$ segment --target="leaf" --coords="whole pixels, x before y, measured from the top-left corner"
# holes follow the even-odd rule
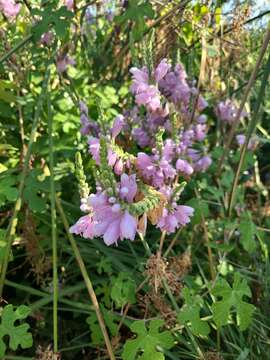
[[[249,325],[251,321],[255,306],[244,301],[243,298],[244,296],[251,297],[251,292],[249,287],[248,287],[246,279],[241,278],[240,274],[236,272],[234,275],[234,280],[232,288],[225,279],[220,279],[212,291],[212,294],[216,297],[222,297],[222,299],[212,304],[213,318],[218,328],[222,327],[224,325],[228,324],[232,308],[236,310],[237,323],[241,331],[245,330]]]
[[[141,2],[137,0],[130,0],[129,3],[128,9],[125,11],[123,15],[119,16],[115,19],[117,23],[122,24],[128,22],[130,19],[134,24],[134,25],[132,29],[132,33],[134,40],[139,40],[142,36],[144,32],[147,28],[146,23],[146,19],[153,19],[155,14],[151,4],[149,1],[145,1]]]
[[[31,347],[33,344],[32,334],[28,332],[30,326],[26,323],[15,326],[14,323],[18,320],[22,320],[26,318],[30,314],[31,310],[30,308],[24,305],[20,305],[14,312],[13,308],[13,304],[9,304],[3,308],[1,315],[0,334],[0,358],[3,358],[7,347],[3,339],[5,336],[9,336],[9,348],[14,351],[18,349],[19,344],[23,350],[24,349]]]
[[[159,329],[164,323],[164,321],[159,319],[150,321],[149,330],[146,329],[145,321],[141,320],[140,321],[136,321],[129,327],[133,332],[137,334],[136,338],[132,340],[127,340],[124,346],[124,350],[122,354],[122,360],[132,360],[136,359],[143,360],[165,360],[164,354],[158,351],[157,346],[167,350],[173,347],[174,343],[174,339],[169,331],[160,332]],[[143,353],[139,355],[142,351]]]
[[[114,281],[112,286],[111,295],[112,300],[114,301],[117,307],[121,307],[128,303],[132,304],[136,302],[135,293],[136,289],[136,285],[134,281],[129,274],[124,272],[120,272],[117,277]]]
[[[64,38],[67,32],[70,27],[70,21],[74,15],[70,10],[69,12],[65,5],[58,9],[54,9],[54,4],[48,4],[45,8],[41,10],[35,9],[32,10],[32,14],[41,17],[41,20],[32,28],[32,32],[34,40],[38,41],[44,33],[48,31],[52,27],[54,27],[55,32],[60,38]]]
[[[17,98],[11,91],[7,91],[3,89],[0,88],[0,99],[8,103],[15,102]]]
[[[207,218],[209,214],[209,209],[208,204],[204,201],[202,200],[198,201],[198,199],[194,198],[189,201],[188,201],[186,205],[191,206],[193,209],[194,207],[194,214],[191,220],[191,224],[193,225],[201,223],[202,217]]]
[[[0,180],[0,205],[1,205],[7,201],[15,201],[18,195],[18,191],[16,187],[15,186],[17,178],[9,175]]]
[[[250,253],[254,251],[256,249],[256,245],[255,236],[257,232],[256,226],[252,221],[250,213],[245,213],[240,222],[239,227],[240,237],[240,241],[244,249]]]
[[[25,184],[25,188],[23,193],[23,197],[27,202],[31,210],[35,212],[44,212],[46,209],[46,197],[44,197],[44,193],[49,192],[49,177],[44,176],[43,170],[33,169],[29,174],[26,179]]]
[[[179,313],[177,318],[180,323],[190,323],[190,329],[194,335],[199,336],[197,335],[207,336],[210,331],[210,327],[206,321],[201,320],[200,315],[200,310],[203,304],[203,300],[200,296],[192,294],[191,290],[186,287],[181,291],[185,300],[185,303]]]
[[[91,339],[94,345],[100,345],[104,343],[104,340],[97,317],[95,312],[93,312],[86,320],[86,321],[89,326],[91,334]],[[111,335],[112,336],[116,336],[118,327],[118,317],[113,314],[113,312],[106,309],[101,305],[101,309],[105,323],[108,328]]]

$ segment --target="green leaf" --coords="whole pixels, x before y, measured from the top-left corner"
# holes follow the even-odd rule
[[[25,188],[23,194],[24,199],[28,204],[31,210],[35,212],[44,212],[46,209],[46,200],[45,193],[49,191],[49,178],[47,177],[44,178],[44,174],[42,170],[34,169],[29,174],[26,179],[25,184]],[[39,181],[42,179],[44,181]]]
[[[130,0],[128,8],[123,15],[116,17],[115,21],[120,24],[127,23],[130,19],[134,24],[132,29],[132,33],[134,40],[139,40],[142,36],[144,32],[147,28],[146,22],[147,18],[150,19],[154,18],[155,13],[150,2],[146,1]]]
[[[22,320],[26,318],[30,314],[31,310],[30,308],[24,305],[20,305],[14,312],[13,308],[13,304],[9,304],[3,308],[1,315],[0,334],[0,358],[3,358],[5,354],[7,346],[3,338],[7,336],[9,337],[9,348],[16,352],[19,345],[24,349],[31,347],[33,344],[32,334],[28,332],[30,326],[26,323],[14,326],[14,323],[18,320]]]
[[[216,297],[221,297],[222,299],[212,304],[213,318],[218,328],[229,323],[230,315],[232,309],[236,309],[237,323],[241,331],[245,330],[249,325],[251,321],[255,306],[244,301],[243,298],[244,296],[251,297],[251,292],[247,284],[246,279],[241,278],[240,273],[234,273],[234,280],[232,288],[225,279],[220,279],[212,291],[212,294]]]
[[[32,28],[32,32],[34,40],[38,41],[44,33],[48,31],[49,29],[53,27],[57,36],[64,38],[67,32],[70,27],[70,21],[74,15],[73,13],[66,8],[66,6],[63,6],[59,9],[54,9],[54,4],[48,4],[43,10],[33,9],[31,14],[41,17],[41,20]]]
[[[15,188],[17,178],[9,175],[0,180],[0,205],[2,205],[6,202],[4,201],[15,201],[18,195],[18,192],[16,186]]]
[[[104,340],[97,317],[95,312],[93,312],[86,320],[86,321],[89,326],[91,334],[91,341],[96,345],[100,345],[104,343]],[[115,336],[117,334],[118,324],[118,317],[113,314],[113,312],[106,309],[101,305],[101,309],[105,323],[110,332],[111,336]]]
[[[204,201],[202,200],[198,201],[198,199],[194,198],[189,201],[188,201],[186,205],[191,206],[193,209],[194,207],[194,214],[192,218],[191,219],[191,224],[193,225],[201,223],[202,216],[204,216],[204,218],[207,218],[209,214],[209,209],[208,204]]]
[[[239,225],[240,239],[240,241],[244,249],[250,253],[254,251],[256,249],[256,245],[255,236],[257,232],[256,226],[252,221],[250,213],[245,213],[242,218]]]
[[[0,100],[2,100],[8,103],[15,102],[17,98],[11,91],[7,91],[3,89],[0,88]]]
[[[164,354],[158,351],[157,346],[167,350],[173,347],[174,343],[174,339],[169,331],[160,332],[159,329],[164,323],[164,321],[159,319],[150,321],[149,330],[146,328],[145,321],[136,321],[129,327],[133,332],[137,334],[136,338],[132,340],[127,340],[124,346],[124,350],[122,354],[122,360],[132,360],[136,359],[143,360],[165,360]],[[140,355],[141,351],[143,353]]]
[[[192,293],[191,290],[186,287],[182,291],[185,303],[181,309],[177,317],[180,323],[187,323],[190,325],[190,329],[193,334],[197,336],[199,335],[206,336],[210,333],[210,327],[206,321],[201,320],[200,315],[200,310],[203,304],[203,301],[201,297]]]
[[[117,277],[113,282],[111,293],[111,297],[112,299],[115,303],[117,307],[121,307],[128,303],[132,304],[136,302],[135,294],[136,290],[136,285],[134,281],[131,276],[127,273],[124,272],[120,272]]]

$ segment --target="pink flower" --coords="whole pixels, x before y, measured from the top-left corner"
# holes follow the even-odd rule
[[[202,141],[206,136],[206,125],[204,124],[198,124],[194,126],[194,130],[195,140],[200,141]]]
[[[154,72],[154,76],[156,81],[158,82],[163,79],[166,74],[167,74],[171,67],[167,62],[167,59],[163,59],[157,67]]]
[[[150,143],[150,137],[145,130],[141,127],[140,127],[132,130],[132,135],[134,139],[138,144],[139,146],[143,148],[149,145]]]
[[[256,147],[258,143],[258,139],[254,136],[255,137],[251,137],[248,143],[247,149],[248,148],[250,150],[254,150]],[[246,136],[243,134],[238,134],[240,135],[236,135],[236,140],[239,146],[245,145],[244,144],[246,140]]]
[[[14,0],[0,0],[0,11],[2,11],[7,18],[11,19],[17,16],[20,10],[21,5],[20,4],[16,4]]]
[[[98,194],[90,196],[90,202],[94,213],[93,217],[96,222],[94,230],[96,236],[103,236],[104,241],[106,245],[117,244],[118,239],[122,240],[126,238],[127,239],[134,240],[136,234],[137,228],[137,219],[130,215],[127,210],[122,210],[120,205],[116,203],[113,205],[109,203],[107,196],[101,193],[102,194]]]
[[[240,134],[236,136],[236,138],[238,145],[243,145],[245,142],[246,136],[242,134]]]
[[[122,174],[121,177],[120,188],[119,195],[120,193],[120,198],[127,201],[129,203],[131,203],[133,200],[137,192],[136,176],[135,174],[133,175],[128,176],[127,174]]]
[[[89,148],[89,152],[90,152],[93,158],[97,164],[100,164],[100,157],[99,153],[100,149],[100,143],[98,138],[91,136],[88,141]]]
[[[94,230],[94,225],[95,225],[91,215],[89,214],[80,218],[74,225],[70,227],[70,233],[80,235],[85,238],[90,238],[91,240],[94,236],[95,235]]]
[[[215,111],[215,112],[217,116],[220,120],[231,124],[232,123],[233,123],[236,117],[237,111],[238,111],[236,105],[231,100],[227,99],[225,102],[221,102],[216,106]]]
[[[50,31],[45,33],[41,36],[41,40],[40,40],[42,44],[48,46],[52,45],[54,39],[54,35],[53,32]]]
[[[111,133],[113,138],[116,138],[117,136],[121,131],[124,125],[124,119],[123,115],[118,115],[115,119],[113,125],[112,130],[111,128]]]
[[[90,136],[88,140],[89,150],[93,158],[98,165],[100,164],[100,153],[99,155],[100,149],[100,142],[98,138],[91,136]],[[117,159],[117,155],[109,146],[108,151],[108,153],[107,158],[109,166],[113,167],[115,164]]]
[[[70,57],[69,55],[64,55],[66,56],[57,59],[56,63],[57,69],[59,73],[62,73],[66,71],[69,65],[75,65],[75,60]]]
[[[205,156],[203,157],[196,162],[194,170],[198,172],[199,171],[203,172],[206,171],[207,168],[211,165],[212,161],[210,157],[209,156]]]
[[[194,210],[194,209],[188,206],[178,205],[176,205],[172,210],[164,209],[163,212],[162,216],[159,220],[157,224],[157,225],[162,231],[166,231],[168,233],[174,233],[176,229],[180,227],[185,225],[190,222],[190,217],[193,216]]]
[[[68,9],[68,10],[72,11],[74,6],[74,1],[72,0],[64,0],[64,4]]]
[[[123,162],[121,158],[119,158],[116,162],[114,166],[114,171],[116,175],[121,175],[123,172],[124,166]]]
[[[187,175],[191,175],[194,171],[192,167],[186,160],[178,159],[176,163],[176,169],[183,173]]]
[[[137,157],[137,165],[138,169],[142,172],[142,174],[147,180],[152,182],[153,186],[159,188],[163,186],[165,181],[169,179],[173,179],[176,175],[176,171],[169,162],[163,157],[159,158],[159,155],[150,156],[144,153],[140,152]]]
[[[160,96],[159,90],[158,90],[157,86],[149,84],[149,76],[146,68],[144,66],[141,70],[134,67],[129,70],[132,74],[132,80],[131,91],[135,96],[135,100],[137,105],[143,105],[150,111],[155,111],[161,107]]]

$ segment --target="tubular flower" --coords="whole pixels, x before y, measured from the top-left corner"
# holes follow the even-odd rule
[[[193,214],[194,213],[194,209],[188,206],[180,205],[176,205],[172,210],[164,209],[162,215],[157,224],[157,225],[162,231],[166,231],[168,233],[174,233],[176,230],[178,228],[185,225],[190,222],[190,218]]]

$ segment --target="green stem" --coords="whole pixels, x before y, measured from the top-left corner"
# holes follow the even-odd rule
[[[58,349],[58,287],[58,281],[57,258],[57,238],[56,219],[55,196],[54,172],[53,141],[53,134],[52,136],[53,128],[53,121],[51,109],[51,105],[49,92],[49,90],[47,94],[48,116],[48,121],[49,143],[49,157],[50,179],[50,191],[51,213],[51,220],[52,252],[53,274],[53,342],[54,352],[57,353]]]
[[[260,106],[263,101],[268,80],[270,73],[270,52],[267,63],[261,83],[260,90],[256,102],[254,111],[252,115],[252,118],[247,129],[245,142],[241,149],[240,158],[238,165],[237,170],[235,174],[229,201],[228,214],[230,217],[234,204],[234,200],[237,186],[240,174],[250,139],[253,133],[260,118],[259,115]]]
[[[0,65],[6,60],[13,54],[16,52],[32,39],[33,35],[31,34],[29,35],[21,41],[15,46],[4,55],[0,58]]]
[[[79,249],[75,240],[73,236],[69,231],[69,225],[64,211],[59,199],[56,195],[55,201],[56,199],[56,204],[69,240],[80,269],[82,275],[84,279],[87,289],[95,310],[98,319],[99,325],[103,335],[107,349],[110,360],[115,360],[115,358],[112,347],[104,321],[95,292],[94,291],[93,286],[82,258]]]
[[[27,150],[24,161],[20,182],[18,190],[18,194],[17,199],[15,203],[13,214],[11,218],[10,223],[7,230],[5,238],[6,245],[5,252],[2,262],[0,284],[0,298],[2,297],[4,284],[10,253],[12,243],[16,230],[18,218],[17,217],[22,205],[22,198],[25,181],[27,175],[30,157],[31,156],[32,146],[35,139],[38,125],[43,103],[44,98],[50,75],[49,64],[47,64],[47,71],[46,71],[38,101],[31,132]]]
[[[143,235],[140,233],[139,232],[139,236],[143,245],[148,256],[150,257],[152,254],[151,250]]]
[[[51,294],[44,296],[42,299],[38,300],[30,305],[32,312],[32,313],[37,310],[46,305],[47,305],[53,301],[53,294]],[[85,286],[84,283],[83,284],[79,284],[74,286],[69,287],[60,291],[59,295],[59,299],[60,299],[66,295],[72,294],[78,292],[83,289],[84,289]]]

